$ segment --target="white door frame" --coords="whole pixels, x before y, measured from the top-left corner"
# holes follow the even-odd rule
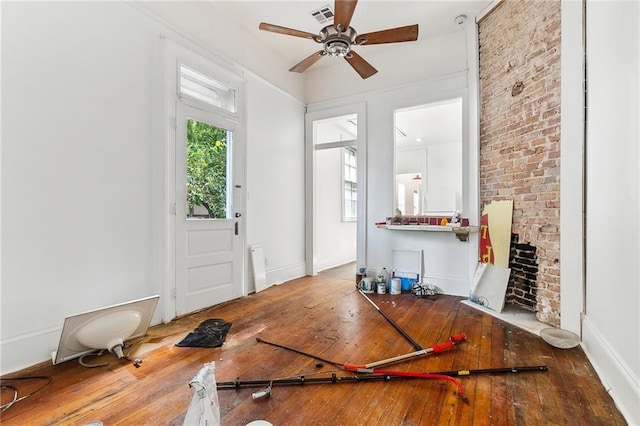
[[[161,168],[164,182],[162,244],[163,248],[164,270],[162,276],[161,294],[162,321],[167,323],[176,317],[176,283],[175,226],[176,214],[175,161],[177,113],[176,108],[179,97],[179,68],[181,64],[189,66],[236,89],[236,95],[238,106],[236,116],[240,124],[234,138],[239,145],[237,155],[241,156],[243,167],[234,171],[234,200],[238,211],[243,215],[239,223],[239,233],[241,237],[241,264],[242,296],[247,296],[246,245],[246,153],[244,135],[244,81],[242,77],[216,64],[210,53],[194,45],[188,48],[162,36],[165,61],[164,68],[165,93],[163,101],[164,109],[164,163]]]
[[[243,265],[244,249],[242,243],[244,234],[240,228],[240,223],[244,222],[243,198],[236,182],[236,170],[243,158],[237,158],[241,153],[241,146],[235,147],[242,142],[235,137],[241,135],[239,123],[210,110],[197,106],[188,101],[178,101],[176,108],[177,115],[176,138],[176,161],[174,171],[176,194],[176,213],[174,219],[176,236],[175,255],[176,274],[175,278],[176,298],[176,314],[181,316],[211,305],[204,304],[203,295],[211,304],[222,303],[244,295],[244,281],[237,282],[243,275],[242,269]],[[227,208],[228,216],[224,219],[186,219],[186,191],[186,124],[188,119],[193,119],[231,132],[232,136],[228,147],[231,151],[231,161],[227,175],[230,185],[228,185]],[[180,278],[181,272],[187,272],[188,268],[185,262],[188,258],[186,240],[178,240],[189,232],[194,233],[198,229],[204,231],[233,232],[234,224],[237,232],[232,238],[231,245],[232,251],[232,285],[218,286],[214,294],[210,291],[214,288],[209,284],[207,288],[208,293],[202,293],[205,288],[200,289],[199,297],[192,298],[195,303],[189,304],[188,296],[187,275]],[[220,258],[222,251],[208,253],[209,260],[199,266],[222,265],[221,260],[213,261],[213,257]],[[195,257],[190,257],[191,262],[199,256],[203,260],[202,253]],[[228,259],[223,262],[228,265]],[[217,275],[212,278],[218,279]]]
[[[366,228],[367,219],[366,214],[367,175],[366,171],[367,155],[366,131],[367,127],[366,120],[366,103],[357,103],[318,111],[308,112],[305,116],[305,236],[305,262],[306,274],[313,276],[317,275],[316,255],[315,251],[316,233],[316,224],[314,218],[316,201],[314,198],[317,175],[315,164],[314,133],[313,125],[314,121],[351,114],[357,114],[357,177],[358,181],[357,236],[356,260],[359,265],[366,265],[366,243],[367,239]]]

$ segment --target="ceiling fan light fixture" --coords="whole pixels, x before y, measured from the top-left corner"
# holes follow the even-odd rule
[[[351,49],[350,45],[341,40],[333,40],[331,41],[325,42],[324,47],[325,51],[328,56],[335,57],[346,57],[349,53]]]
[[[260,30],[308,39],[322,45],[322,50],[315,52],[290,68],[288,71],[302,73],[324,56],[343,58],[359,74],[362,79],[366,79],[377,73],[377,69],[351,48],[355,45],[372,45],[413,41],[418,40],[418,28],[417,24],[366,33],[359,36],[350,24],[358,0],[335,0],[333,9],[328,5],[312,12],[312,16],[320,22],[329,17],[333,17],[333,25],[327,25],[317,34],[263,22],[258,25]]]
[[[320,35],[320,41],[323,45],[324,50],[328,56],[335,57],[348,57],[349,54],[357,36],[357,32],[351,27],[344,31],[339,31],[332,25],[328,25],[321,30]]]

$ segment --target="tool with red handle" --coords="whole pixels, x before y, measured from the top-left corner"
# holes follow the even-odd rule
[[[418,356],[431,353],[438,353],[452,348],[457,344],[466,340],[467,337],[465,333],[449,336],[449,342],[436,345],[410,353],[366,364],[360,364],[342,363],[326,359],[322,357],[287,346],[267,341],[258,337],[255,341],[288,350],[335,366],[344,370],[357,372],[361,369],[368,369],[397,362]]]
[[[371,369],[381,366],[401,361],[430,353],[438,353],[452,348],[459,343],[466,340],[467,337],[465,333],[460,334],[451,336],[450,335],[449,342],[442,344],[434,345],[430,347],[418,350],[414,352],[378,361],[362,365],[357,365],[349,363],[342,364],[344,368],[349,371],[364,372],[372,372]]]
[[[450,380],[442,376],[456,377],[483,374],[512,373],[541,371],[546,372],[548,369],[546,365],[539,365],[537,366],[521,366],[498,368],[493,368],[470,370],[463,370],[447,371],[428,373],[418,373],[378,370],[377,374],[339,376],[334,373],[327,377],[315,377],[297,376],[285,378],[254,380],[241,380],[237,377],[234,381],[222,382],[216,382],[217,389],[238,389],[248,387],[262,387],[267,386],[267,388],[253,394],[253,399],[257,399],[269,395],[273,386],[309,385],[318,384],[357,383],[372,381],[384,381],[388,382],[393,380],[417,378],[420,379],[429,379]],[[454,383],[462,399],[466,402],[466,398],[459,382],[455,381]]]

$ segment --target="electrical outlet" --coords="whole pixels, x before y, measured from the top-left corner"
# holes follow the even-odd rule
[[[267,257],[265,257],[265,266],[269,266],[270,264],[270,259]]]

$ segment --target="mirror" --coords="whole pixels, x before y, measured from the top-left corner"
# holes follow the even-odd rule
[[[463,129],[463,101],[460,96],[448,100],[430,103],[394,111],[395,137],[395,155],[394,214],[411,215],[448,215],[456,211],[462,211],[463,165],[462,149]]]

